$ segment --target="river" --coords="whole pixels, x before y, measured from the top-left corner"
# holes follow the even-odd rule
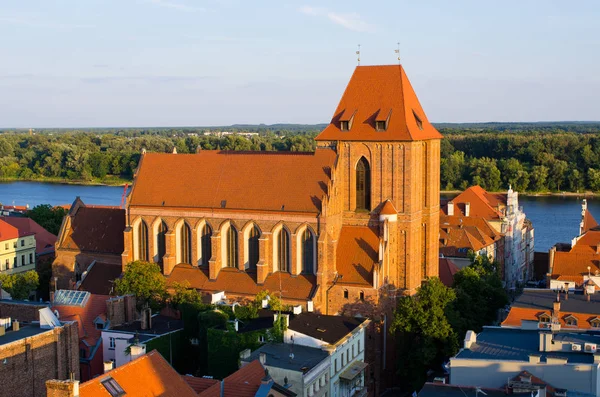
[[[557,242],[570,242],[578,233],[579,224],[581,215],[581,198],[570,196],[521,196],[519,201],[528,217],[532,222],[535,229],[535,251],[546,251]],[[28,182],[9,182],[0,184],[0,203],[8,205],[24,205],[28,204],[32,207],[39,204],[59,205],[72,203],[76,196],[80,196],[86,204],[119,205],[124,189],[118,186],[94,186]],[[588,198],[588,204],[592,213],[600,220],[600,197]]]

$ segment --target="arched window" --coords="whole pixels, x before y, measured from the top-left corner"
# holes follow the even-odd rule
[[[356,210],[371,210],[371,183],[370,169],[369,165],[367,161],[364,157],[361,157],[356,166]]]
[[[137,252],[138,256],[137,259],[143,261],[148,261],[149,256],[148,247],[148,228],[146,223],[142,220],[138,225],[137,230],[137,235],[138,239],[137,244]]]
[[[248,259],[248,269],[255,270],[259,259],[259,243],[260,231],[256,225],[253,225],[249,232],[247,241]]]
[[[289,232],[283,226],[277,234],[277,260],[278,270],[284,272],[290,272],[290,257],[289,253],[290,241]]]
[[[178,258],[178,263],[191,263],[191,229],[189,225],[185,222],[183,222],[178,232],[179,253]]]
[[[157,262],[161,264],[166,253],[166,247],[165,236],[168,229],[166,224],[163,220],[158,226],[156,236],[157,258]]]
[[[307,227],[304,231],[301,238],[301,255],[302,273],[314,273],[314,236],[310,229]]]
[[[202,227],[200,233],[201,233],[200,242],[200,249],[201,251],[199,265],[204,266],[209,266],[209,261],[212,255],[212,246],[211,241],[212,231],[209,225],[206,222]]]
[[[238,233],[234,226],[230,225],[227,231],[226,236],[226,266],[236,268],[238,267]]]

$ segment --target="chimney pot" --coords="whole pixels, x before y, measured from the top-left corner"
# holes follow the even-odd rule
[[[265,365],[266,363],[266,354],[264,352],[260,352],[262,353],[259,353],[259,360],[261,364]]]
[[[12,323],[12,330],[15,331],[19,331],[20,329],[20,323],[16,320],[15,319]]]
[[[114,362],[109,360],[108,361],[104,361],[104,373],[106,373],[112,370],[113,368]]]

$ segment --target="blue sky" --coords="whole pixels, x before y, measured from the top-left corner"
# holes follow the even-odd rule
[[[396,42],[400,42],[402,62],[431,122],[579,120],[600,120],[600,1],[508,0],[497,2],[476,0],[384,1],[134,0],[3,0],[0,9],[0,127],[186,126],[243,123],[328,123],[356,63],[356,44],[361,44],[361,60],[363,65],[396,63]]]

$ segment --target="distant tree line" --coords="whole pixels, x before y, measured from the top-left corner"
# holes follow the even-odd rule
[[[0,179],[39,180],[65,180],[82,182],[124,183],[131,180],[143,149],[153,152],[172,152],[174,147],[180,153],[193,153],[198,150],[311,151],[315,149],[314,138],[325,125],[278,124],[274,125],[237,125],[220,127],[140,128],[117,129],[101,128],[84,130],[60,129],[38,129],[34,135],[18,131],[0,130]],[[442,190],[462,190],[477,183],[489,191],[507,190],[509,184],[520,192],[556,192],[561,191],[578,192],[589,191],[600,192],[600,124],[588,122],[566,123],[510,123],[442,124],[438,125],[442,134],[441,184]],[[249,138],[239,135],[204,135],[204,133],[218,131],[241,132],[255,132],[259,134]]]

